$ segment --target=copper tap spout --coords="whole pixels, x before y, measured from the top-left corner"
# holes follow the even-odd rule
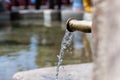
[[[68,19],[66,24],[68,31],[72,32],[75,31],[81,31],[87,33],[91,33],[92,22],[90,21],[82,20],[70,19],[72,18]]]

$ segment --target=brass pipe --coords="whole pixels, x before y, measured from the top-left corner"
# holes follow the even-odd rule
[[[91,33],[92,22],[91,21],[79,20],[73,19],[71,18],[67,20],[66,25],[67,26],[67,30],[71,32],[76,31],[81,31],[87,33]]]

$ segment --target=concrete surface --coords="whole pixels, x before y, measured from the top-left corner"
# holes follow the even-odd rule
[[[53,22],[60,22],[61,20],[61,11],[55,10],[45,9],[47,10],[43,10],[43,15],[44,19],[43,17],[44,23],[44,25],[47,27],[51,27],[53,24]]]
[[[92,80],[92,76],[93,64],[91,63],[85,63],[87,64],[82,64],[70,65],[62,66],[60,67],[59,80]],[[56,68],[57,67],[50,67],[48,68],[44,68],[38,69],[27,71],[20,72],[16,73],[13,77],[13,80],[55,80]]]
[[[73,18],[81,20],[83,19],[83,11],[80,10],[76,11],[71,10],[73,9],[70,9],[66,10],[62,10],[61,13],[61,19],[64,23],[68,18]]]
[[[94,68],[94,73],[93,80],[120,80],[120,62],[120,4],[120,0],[93,0],[94,5],[93,22],[92,32],[93,40],[94,51],[93,56],[95,65]],[[112,4],[112,6],[108,5],[111,4]]]
[[[39,19],[43,20],[43,10],[20,10],[19,13],[22,19],[28,19],[26,20],[33,19],[37,19],[35,20]]]
[[[46,27],[50,27],[56,24],[56,23],[59,24],[58,22],[62,22],[61,26],[63,26],[63,29],[65,25],[68,18],[70,18],[81,19],[79,20],[83,19],[83,11],[72,11],[72,9],[64,9],[60,11],[58,10],[52,10],[48,9],[40,10],[33,10],[29,9],[31,10],[20,10],[16,12],[17,11],[12,12],[11,15],[11,19],[14,20],[15,23],[17,20],[17,24],[22,25],[45,25]]]

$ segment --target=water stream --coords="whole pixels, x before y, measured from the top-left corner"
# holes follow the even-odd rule
[[[72,36],[73,36],[72,32],[69,32],[67,29],[66,31],[61,44],[61,47],[59,55],[57,55],[58,59],[58,62],[56,70],[56,80],[58,80],[59,76],[59,69],[61,65],[63,60],[62,60],[64,53],[64,52],[70,45],[72,40]]]

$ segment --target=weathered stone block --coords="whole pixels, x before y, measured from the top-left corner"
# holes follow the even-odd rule
[[[92,76],[93,64],[89,63],[85,64],[68,65],[66,66],[60,67],[59,78],[59,80],[92,80]],[[13,77],[13,80],[55,80],[56,76],[55,77],[56,71],[56,67],[52,67],[48,68],[45,68],[33,70],[20,72],[16,73]],[[64,67],[64,69],[62,68]]]

